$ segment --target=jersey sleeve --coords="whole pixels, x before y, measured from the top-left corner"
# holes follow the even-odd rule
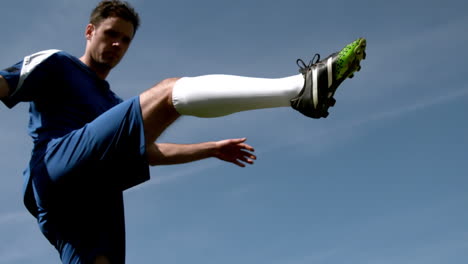
[[[27,56],[21,61],[6,69],[0,70],[0,74],[7,82],[9,86],[9,93],[7,97],[1,99],[4,104],[10,109],[20,102],[25,102],[34,100],[35,96],[40,92],[38,88],[41,88],[41,82],[50,74],[49,67],[47,67],[45,62],[55,53],[59,52],[59,50],[46,50]]]

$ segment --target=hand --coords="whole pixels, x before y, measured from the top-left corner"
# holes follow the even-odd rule
[[[0,74],[0,98],[4,98],[8,96],[9,92],[9,86],[6,80]]]
[[[253,163],[256,158],[257,157],[249,152],[254,152],[254,148],[247,144],[245,144],[246,138],[241,138],[239,139],[228,139],[215,142],[216,146],[215,155],[218,159],[233,163],[241,167],[245,167],[245,163],[249,164],[253,164]]]

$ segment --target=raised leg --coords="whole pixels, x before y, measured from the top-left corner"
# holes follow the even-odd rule
[[[168,126],[172,124],[180,115],[173,106],[172,97],[172,93],[174,85],[178,78],[169,78],[157,84],[153,87],[147,90],[140,95],[140,104],[144,125],[145,137],[147,144],[156,140]]]

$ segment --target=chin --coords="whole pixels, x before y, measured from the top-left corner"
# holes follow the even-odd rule
[[[115,67],[119,62],[120,61],[110,60],[103,60],[98,63],[102,66],[100,67],[111,69]]]
[[[107,65],[111,68],[112,68],[118,65],[120,61],[120,59],[110,59],[112,60],[108,60],[103,63]]]

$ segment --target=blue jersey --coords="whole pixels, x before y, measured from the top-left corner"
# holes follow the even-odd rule
[[[72,131],[82,127],[112,107],[122,102],[109,88],[108,82],[100,78],[77,58],[62,51],[54,50],[48,50],[26,57],[20,62],[4,71],[0,71],[0,75],[4,76],[10,87],[10,96],[2,100],[10,108],[21,102],[30,102],[30,112],[29,133],[36,145],[47,142],[54,138],[60,137]]]
[[[110,109],[122,102],[110,89],[107,81],[101,79],[88,67],[77,58],[59,50],[47,50],[26,57],[20,62],[0,72],[10,86],[10,94],[2,100],[7,107],[11,108],[20,102],[30,102],[30,119],[28,131],[33,140],[34,144],[31,161],[24,174],[25,178],[25,200],[26,206],[33,215],[38,216],[36,203],[30,185],[32,166],[39,162],[49,162],[44,157],[46,153],[50,156],[55,154],[47,152],[52,144],[56,147],[55,139],[60,139],[74,131],[81,129]],[[146,160],[140,160],[139,154],[124,160],[125,164],[118,164],[115,160],[111,166],[106,165],[100,170],[86,172],[86,174],[102,174],[107,173],[115,175],[122,174],[134,174],[133,178],[121,184],[122,190],[133,186],[149,179],[149,168]],[[54,151],[60,156],[73,154],[79,148],[93,148],[96,143],[88,138],[75,137],[63,149],[69,153]],[[48,170],[53,172],[54,167],[65,167],[69,165],[63,165],[63,160],[59,160],[60,166],[51,165]],[[91,159],[100,159],[104,154],[98,153]],[[142,156],[146,155],[143,146],[137,146],[141,149]],[[97,128],[93,134],[99,133],[104,127]],[[141,139],[145,135],[136,135]],[[80,158],[74,158],[74,162]],[[63,140],[60,144],[65,144]]]

